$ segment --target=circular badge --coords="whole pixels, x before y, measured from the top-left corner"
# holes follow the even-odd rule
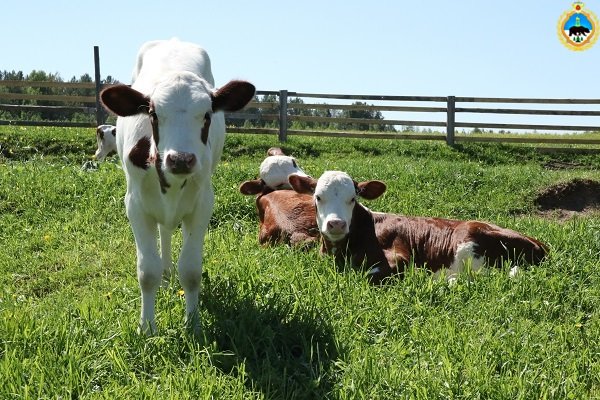
[[[584,9],[584,3],[578,1],[573,4],[571,9],[562,14],[558,22],[557,31],[559,38],[564,45],[571,50],[578,51],[582,51],[591,48],[598,38],[599,32],[597,32],[599,25],[598,20],[594,13],[588,10]]]

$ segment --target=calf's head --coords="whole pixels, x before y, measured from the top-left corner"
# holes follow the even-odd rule
[[[300,167],[294,157],[285,155],[280,148],[270,148],[267,152],[267,156],[260,165],[259,170],[259,179],[247,181],[243,182],[240,187],[240,193],[249,195],[284,189],[291,189],[288,178],[292,173],[301,176],[308,176]]]
[[[357,197],[368,199],[375,199],[385,192],[386,187],[383,182],[374,180],[357,183],[347,173],[338,171],[325,171],[318,180],[310,177],[295,175],[289,175],[290,186],[298,193],[312,194],[315,203],[317,224],[321,234],[330,242],[335,243],[345,239],[350,231],[354,209],[357,205]]]
[[[116,147],[116,126],[103,124],[98,126],[96,131],[97,149],[94,156],[98,161],[102,161],[107,155],[117,150]]]
[[[244,107],[254,96],[255,90],[253,85],[244,81],[231,81],[216,91],[204,80],[192,73],[179,72],[168,74],[156,84],[151,94],[145,94],[125,85],[116,85],[103,90],[101,94],[102,102],[107,109],[122,117],[144,114],[148,115],[152,131],[151,144],[147,137],[141,138],[144,143],[137,143],[144,148],[150,147],[150,162],[154,162],[158,170],[174,179],[191,175],[207,169],[212,165],[209,132],[212,114],[219,111],[236,111]]]

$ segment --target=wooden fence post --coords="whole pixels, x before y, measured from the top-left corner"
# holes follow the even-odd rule
[[[455,96],[447,96],[447,118],[446,141],[448,146],[454,146],[455,142],[454,138],[455,134]]]
[[[287,106],[288,90],[280,90],[279,95],[279,135],[278,137],[280,142],[287,142],[287,112],[288,114]]]
[[[100,102],[101,81],[100,69],[99,50],[99,46],[94,46],[94,55],[95,75],[96,95],[96,99],[95,103],[96,107],[96,120],[98,126],[104,123],[104,113],[103,108]]]

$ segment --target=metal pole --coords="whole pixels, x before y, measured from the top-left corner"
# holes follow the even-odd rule
[[[96,96],[96,121],[98,126],[104,123],[104,118],[105,112],[104,114],[103,108],[100,102],[100,92],[102,87],[101,82],[100,68],[99,51],[99,47],[94,45],[94,56],[95,74]]]
[[[455,142],[454,138],[455,134],[455,96],[447,96],[447,122],[446,141],[448,146],[454,146]]]
[[[280,90],[279,95],[279,142],[287,142],[287,104],[288,90]]]

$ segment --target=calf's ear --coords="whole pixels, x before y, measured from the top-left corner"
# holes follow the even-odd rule
[[[315,189],[317,182],[317,180],[311,177],[294,174],[289,174],[288,180],[293,190],[294,190],[298,193],[303,194],[314,194]]]
[[[272,147],[267,150],[267,156],[274,156],[278,155],[285,156],[285,154],[281,148],[277,147]]]
[[[106,109],[118,115],[123,117],[135,115],[141,113],[148,113],[150,104],[150,100],[148,97],[126,85],[117,85],[106,88],[101,92],[100,96],[102,103]]]
[[[266,186],[264,182],[260,179],[255,179],[257,180],[252,180],[246,181],[241,184],[239,188],[240,192],[245,195],[254,195],[262,192],[263,190]]]
[[[363,198],[368,200],[372,200],[377,198],[383,194],[386,190],[386,186],[384,182],[376,180],[367,181],[358,183],[355,183],[356,190],[358,195]]]
[[[213,111],[237,111],[243,108],[249,102],[253,99],[255,92],[255,86],[248,82],[239,80],[232,80],[212,94],[212,105]]]

